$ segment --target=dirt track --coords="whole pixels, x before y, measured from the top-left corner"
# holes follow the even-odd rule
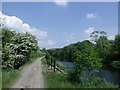
[[[44,88],[44,83],[43,79],[42,70],[41,58],[38,58],[36,61],[29,65],[25,66],[25,67],[21,72],[21,74],[19,78],[13,85],[11,88]]]

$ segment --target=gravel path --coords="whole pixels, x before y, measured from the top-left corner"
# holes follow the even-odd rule
[[[41,58],[38,58],[36,61],[29,65],[25,66],[25,67],[21,72],[20,78],[15,82],[11,88],[44,88],[44,83],[43,79],[42,70]]]

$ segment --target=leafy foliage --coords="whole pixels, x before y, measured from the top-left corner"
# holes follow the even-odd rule
[[[94,47],[94,43],[93,45],[90,41],[86,40],[82,42],[78,42],[74,44],[69,44],[71,45],[66,46],[63,48],[54,49],[50,49],[48,50],[49,54],[55,58],[57,60],[63,61],[67,61],[74,62],[74,53],[75,51],[79,51],[83,50],[87,47],[91,48],[92,50]]]
[[[96,43],[99,38],[99,37],[103,36],[103,37],[107,35],[108,34],[104,31],[94,31],[90,34],[91,40],[93,43]]]
[[[77,88],[118,88],[118,85],[115,85],[106,81],[107,80],[99,78],[97,77],[91,76],[88,78],[89,79],[85,81],[78,85]]]
[[[35,37],[28,33],[17,33],[14,31],[12,31],[8,29],[4,28],[5,29],[1,29],[2,35],[2,42],[3,40],[2,45],[2,68],[5,68],[10,67],[15,69],[15,68],[17,69],[22,65],[26,63],[26,62],[30,60],[32,53],[34,57],[35,55],[33,53],[37,54],[39,49],[37,43],[37,39],[36,41]]]
[[[106,36],[100,36],[100,37],[96,42],[96,43],[95,47],[98,54],[101,59],[105,59],[107,55],[111,54],[110,53],[110,50],[111,48],[108,40]]]
[[[97,69],[97,70],[102,66],[100,62],[100,59],[95,56],[92,52],[88,51],[84,51],[82,52],[76,51],[75,54],[75,63],[76,67],[81,68],[82,67],[83,68],[87,67],[86,68],[90,70]]]
[[[77,50],[74,54],[75,59],[74,57],[75,63],[75,67],[76,77],[79,79],[76,81],[80,81],[81,79],[80,80],[81,72],[84,71],[82,70],[86,68],[91,71],[92,70],[97,70],[101,68],[102,66],[102,65],[99,58],[95,55],[95,53],[87,49],[83,50],[82,52],[78,51]]]
[[[110,42],[109,41],[109,45],[110,49],[108,55],[107,53],[105,60],[104,58],[104,63],[113,67],[118,70],[120,70],[119,66],[120,58],[120,34],[119,34],[115,36],[115,40],[114,40]],[[118,63],[119,64],[116,64],[116,60]]]
[[[114,61],[110,64],[115,68],[120,69],[120,61]]]

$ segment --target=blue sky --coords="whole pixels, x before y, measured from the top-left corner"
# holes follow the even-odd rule
[[[10,27],[14,28],[14,26],[12,25],[10,26],[10,24],[12,24],[13,21],[16,25],[15,29],[20,29],[20,28],[22,25],[23,23],[24,28],[21,28],[22,29],[26,29],[25,26],[30,27],[26,31],[30,30],[30,33],[34,33],[34,35],[38,38],[40,47],[51,48],[62,47],[71,43],[73,43],[84,40],[89,39],[89,33],[95,30],[103,30],[107,32],[109,37],[107,38],[113,39],[115,34],[117,34],[118,30],[118,3],[116,2],[108,3],[92,3],[94,2],[89,3],[75,2],[77,3],[71,2],[60,3],[58,2],[48,2],[44,3],[44,2],[35,3],[31,2],[32,3],[27,2],[21,3],[12,3],[14,2],[8,3],[9,2],[5,3],[4,1],[2,8],[2,9],[4,13],[3,14],[8,17],[12,17],[9,21],[10,23],[9,25]],[[17,30],[20,31],[24,31],[22,30]],[[12,21],[12,22],[10,21],[11,19]]]

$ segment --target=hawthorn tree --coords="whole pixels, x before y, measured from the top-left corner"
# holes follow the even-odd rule
[[[18,68],[25,63],[30,60],[31,56],[33,59],[33,55],[34,56],[38,53],[37,51],[39,50],[37,41],[35,37],[28,33],[17,33],[14,31],[12,31],[8,29],[2,29],[2,42],[3,40],[2,47],[2,67],[5,68],[9,67],[14,68]]]

